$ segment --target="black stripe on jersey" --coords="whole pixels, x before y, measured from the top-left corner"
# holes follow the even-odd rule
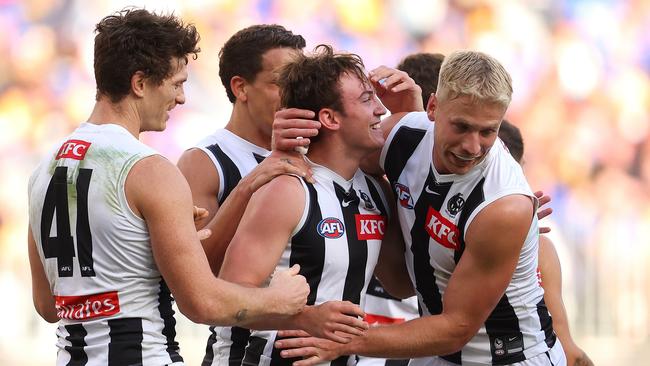
[[[550,349],[555,345],[556,339],[556,335],[553,328],[552,323],[552,319],[549,313],[543,297],[537,305],[537,311],[540,321],[541,328],[545,334],[545,342]]]
[[[410,360],[411,359],[387,359],[385,363],[385,366],[407,366]]]
[[[80,168],[77,180],[77,222],[76,229],[77,249],[79,260],[80,269],[82,277],[95,277],[94,264],[92,254],[92,236],[88,219],[88,191],[92,174],[92,169],[88,169]]]
[[[253,152],[254,153],[252,153],[254,157],[258,164],[260,164],[265,158],[265,156],[263,156]]]
[[[465,247],[464,233],[467,222],[471,214],[481,203],[485,201],[483,187],[485,180],[484,176],[477,184],[467,198],[459,218],[458,227],[460,235],[459,245],[459,249],[455,251],[454,256],[455,262],[458,263],[464,251]]]
[[[317,192],[312,184],[306,183],[310,201],[308,211],[308,215],[302,228],[292,237],[291,242],[290,267],[297,263],[300,265],[300,274],[305,277],[310,287],[310,292],[307,299],[307,305],[314,305],[324,266],[325,254],[325,239],[319,235],[315,229],[323,218],[320,209]]]
[[[369,283],[366,293],[380,298],[398,301],[402,302],[402,300],[394,297],[389,294],[383,287],[377,278],[373,275]]]
[[[490,340],[490,346],[492,357],[492,365],[504,365],[524,361],[526,358],[523,352],[524,343],[522,334],[520,330],[518,318],[505,293],[495,308],[485,322],[485,328]]]
[[[388,220],[388,213],[380,194],[379,194],[378,190],[374,184],[374,182],[370,178],[366,176],[365,179],[370,192],[370,195],[380,211]]]
[[[223,175],[223,181],[219,183],[223,185],[223,194],[218,204],[222,204],[241,179],[241,174],[235,163],[230,158],[217,144],[214,144],[206,147],[215,157],[222,169]]]
[[[243,366],[256,366],[260,364],[260,359],[266,345],[267,341],[265,338],[255,336],[251,336],[248,343],[243,360],[241,364]]]
[[[141,318],[122,318],[118,319],[108,319],[110,342],[108,346],[108,366],[141,365],[143,361],[142,356],[142,349],[143,331]]]
[[[238,327],[232,326],[231,329],[231,336],[230,338],[232,342],[231,346],[229,350],[229,358],[228,362],[229,366],[240,366],[244,358],[246,347],[248,343],[250,336],[251,332],[249,329]]]
[[[216,335],[216,331],[214,326],[210,326],[209,329],[211,334],[210,335],[207,342],[204,358],[201,365],[204,366],[209,366],[211,365],[214,358],[214,355],[213,346],[216,342],[217,337]]]
[[[386,155],[384,165],[384,170],[390,181],[392,183],[396,182],[410,157],[423,138],[426,133],[426,130],[402,126],[394,135]]]
[[[425,228],[429,224],[426,220],[429,207],[440,212],[451,187],[453,182],[438,183],[433,172],[430,168],[429,173],[414,209],[416,219],[414,225],[411,229],[411,236],[412,240],[411,249],[414,259],[414,271],[416,282],[416,289],[421,296],[426,307],[429,313],[434,315],[442,313],[442,296],[436,282],[435,271],[430,262],[429,245],[438,245],[431,242],[431,238]],[[461,351],[440,357],[452,363],[461,364]],[[431,284],[430,288],[427,284]]]
[[[179,353],[180,351],[179,344],[175,339],[176,333],[175,329],[176,321],[174,317],[175,312],[172,308],[172,299],[170,291],[164,280],[161,279],[158,299],[159,303],[158,309],[164,325],[162,332],[166,339],[166,343],[167,347],[166,350],[172,362],[182,362],[183,360]]]
[[[356,216],[359,212],[360,199],[352,186],[348,193],[338,183],[333,182],[335,192],[340,203],[344,221],[345,229],[345,233],[347,240],[349,260],[342,298],[343,301],[350,301],[356,304],[360,304],[361,297],[365,281],[365,270],[367,262],[368,252],[368,245],[366,240],[359,240],[356,227]]]
[[[450,188],[452,183],[437,184],[433,173],[430,169],[422,192],[418,198],[414,208],[415,214],[415,221],[410,233],[411,237],[411,250],[413,254],[413,260],[414,272],[416,283],[416,289],[421,296],[425,306],[430,314],[436,315],[442,313],[442,304],[441,295],[434,274],[434,270],[430,263],[429,247],[431,239],[425,228],[428,224],[426,221],[427,214],[429,207],[439,211]],[[430,194],[428,191],[436,192]]]
[[[66,366],[82,366],[86,365],[88,361],[88,357],[84,349],[86,345],[85,338],[87,332],[81,323],[64,326],[69,335],[64,338],[72,344],[69,346],[65,346],[65,350],[70,354],[70,359]]]

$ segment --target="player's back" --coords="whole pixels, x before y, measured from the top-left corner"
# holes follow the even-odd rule
[[[130,209],[126,198],[125,183],[131,168],[142,159],[157,153],[141,143],[124,128],[113,124],[98,125],[83,123],[69,138],[43,160],[30,179],[29,188],[29,209],[31,230],[55,300],[59,322],[57,346],[59,350],[57,364],[62,365],[87,360],[86,365],[159,365],[182,361],[174,337],[174,323],[171,296],[154,262],[146,222]]]

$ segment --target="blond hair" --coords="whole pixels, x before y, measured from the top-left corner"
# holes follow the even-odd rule
[[[481,102],[497,103],[507,107],[511,101],[512,91],[512,84],[511,77],[502,65],[494,58],[484,53],[473,51],[456,51],[445,58],[441,68],[436,96],[440,100],[449,100],[464,96],[470,96],[474,101]]]

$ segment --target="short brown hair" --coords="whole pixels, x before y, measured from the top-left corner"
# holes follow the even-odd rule
[[[341,76],[345,74],[358,77],[363,83],[371,84],[365,73],[363,62],[359,55],[348,53],[334,53],[332,46],[322,44],[316,47],[312,55],[299,54],[281,69],[278,84],[280,88],[281,107],[308,109],[317,114],[323,108],[331,108],[339,112],[344,113],[341,97],[340,80]]]
[[[187,56],[192,53],[195,59],[200,50],[197,46],[200,37],[194,25],[184,25],[182,21],[173,15],[158,15],[144,9],[126,8],[102,19],[95,27],[94,67],[97,90],[97,99],[102,95],[107,95],[114,104],[129,94],[131,77],[138,71],[142,71],[147,78],[155,83],[159,84],[173,73],[171,61],[173,57],[184,58],[187,62]]]
[[[397,69],[405,72],[421,87],[423,104],[426,107],[429,97],[436,92],[441,65],[444,59],[444,55],[437,53],[414,53],[406,57],[398,64]]]

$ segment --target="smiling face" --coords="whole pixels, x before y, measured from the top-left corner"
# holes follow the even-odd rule
[[[382,105],[377,97],[373,88],[368,82],[362,82],[357,76],[346,73],[340,77],[339,82],[341,100],[343,109],[341,112],[335,112],[336,117],[341,120],[340,128],[341,136],[348,145],[369,152],[382,147],[384,143],[384,139],[382,131],[380,127],[380,117],[387,112],[386,108]]]
[[[172,74],[168,77],[164,79],[160,85],[148,80],[145,81],[145,96],[142,102],[141,117],[141,131],[163,131],[166,127],[166,123],[169,118],[169,112],[178,105],[185,103],[185,98],[183,86],[188,76],[186,60],[175,58],[172,61]]]
[[[500,103],[483,102],[474,100],[469,96],[464,95],[448,100],[438,101],[437,99],[429,103],[427,112],[430,119],[434,120],[434,143],[433,160],[436,170],[442,174],[465,174],[482,161],[496,140],[499,127],[507,108]]]

